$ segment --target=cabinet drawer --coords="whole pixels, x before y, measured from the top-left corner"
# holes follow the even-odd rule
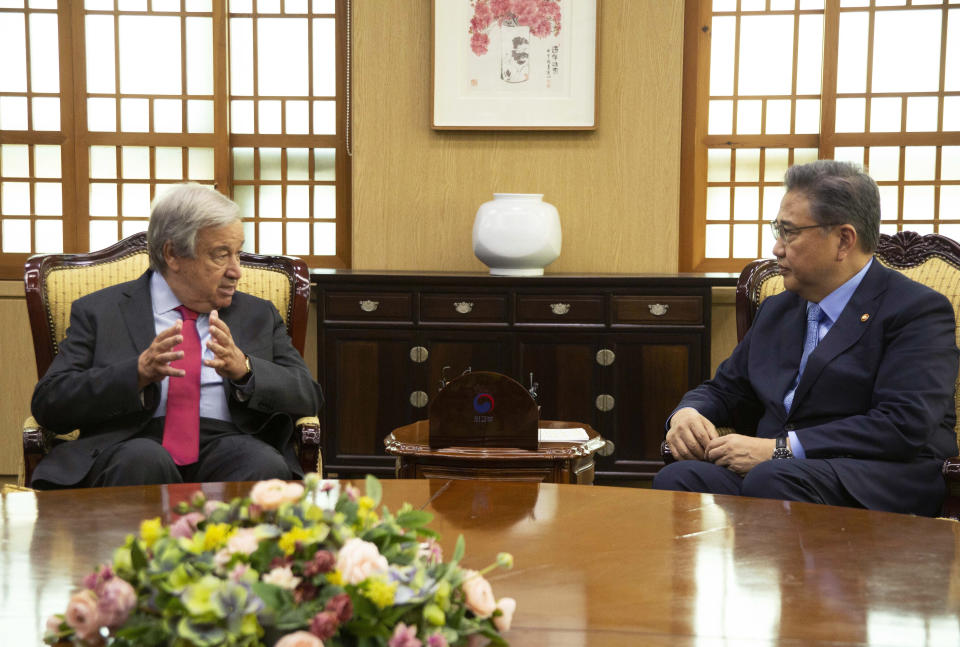
[[[420,301],[420,317],[422,321],[437,322],[472,322],[505,323],[507,312],[507,299],[506,295],[474,294],[432,294],[422,293]]]
[[[701,324],[703,320],[703,309],[702,298],[698,296],[614,296],[612,300],[613,308],[613,324]]]
[[[341,293],[325,293],[325,319],[330,320],[350,320],[354,321],[375,320],[412,321],[412,297],[410,293]]]
[[[517,323],[590,323],[603,324],[605,320],[604,313],[604,301],[602,296],[579,296],[561,295],[549,296],[517,295]]]

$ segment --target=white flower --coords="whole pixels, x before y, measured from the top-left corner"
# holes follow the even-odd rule
[[[232,534],[227,543],[227,550],[231,553],[241,553],[246,555],[250,555],[257,550],[259,543],[256,528],[239,528]]]
[[[373,574],[388,571],[388,560],[380,554],[376,545],[357,538],[350,538],[340,550],[337,557],[336,568],[342,576],[345,583],[350,584],[358,584]]]
[[[264,510],[273,510],[278,508],[284,503],[297,501],[302,497],[304,490],[303,485],[299,483],[288,483],[278,478],[256,483],[253,487],[250,494],[251,502]]]
[[[316,505],[325,510],[334,510],[340,495],[340,486],[339,481],[333,480],[324,480],[314,495],[314,501]]]
[[[472,611],[478,618],[488,618],[496,608],[496,602],[490,585],[485,578],[476,571],[465,570],[465,579],[461,585],[465,598],[465,603],[468,609]]]
[[[517,605],[516,600],[512,598],[506,597],[500,599],[497,603],[497,608],[502,614],[493,617],[493,622],[495,626],[499,631],[504,632],[509,630],[511,625],[513,616]]]
[[[300,582],[300,578],[294,576],[290,566],[273,568],[269,573],[265,574],[262,579],[265,583],[272,584],[281,588],[291,590],[295,589]]]

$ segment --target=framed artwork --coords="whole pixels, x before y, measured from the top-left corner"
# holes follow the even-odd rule
[[[434,129],[543,130],[588,130],[596,128],[598,0],[433,0],[433,92],[432,125]]]

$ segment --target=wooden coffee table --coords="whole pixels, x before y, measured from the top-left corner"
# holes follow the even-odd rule
[[[537,450],[502,447],[462,447],[454,446],[432,450],[429,445],[429,421],[422,420],[396,429],[384,439],[386,452],[397,456],[396,472],[397,478],[476,479],[578,484],[592,484],[594,477],[594,454],[605,446],[606,442],[592,427],[584,423],[564,421],[539,421],[540,429],[563,429],[582,428],[587,432],[588,440],[581,442],[540,442]]]

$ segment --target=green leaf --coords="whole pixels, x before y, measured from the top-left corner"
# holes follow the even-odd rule
[[[253,583],[251,587],[253,591],[264,603],[267,608],[275,612],[293,606],[293,597],[289,592],[277,586],[260,581]]]
[[[417,510],[409,510],[398,514],[395,521],[401,526],[407,529],[418,529],[426,525],[431,522],[433,518],[433,514],[425,511]]]
[[[382,497],[382,485],[376,477],[370,474],[367,474],[365,479],[366,495],[372,499],[375,507],[380,504]]]
[[[465,540],[462,534],[458,536],[452,560],[453,563],[459,563],[463,557],[465,553]]]
[[[139,542],[133,541],[130,547],[131,557],[131,561],[134,571],[141,571],[147,567],[148,561],[146,556],[141,547]]]

